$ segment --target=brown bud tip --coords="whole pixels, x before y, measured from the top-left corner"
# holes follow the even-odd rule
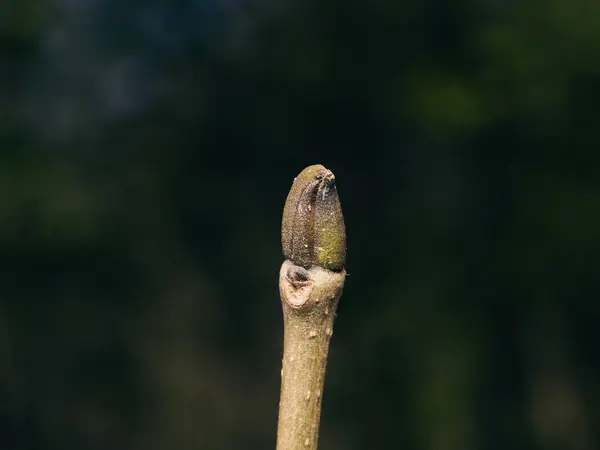
[[[313,165],[304,169],[294,181],[286,201],[283,214],[282,229],[282,243],[284,256],[295,264],[308,269],[314,264],[330,270],[338,271],[343,269],[345,263],[346,249],[346,240],[344,220],[333,173],[321,165]]]

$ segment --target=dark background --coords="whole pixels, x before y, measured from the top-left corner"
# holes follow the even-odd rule
[[[596,0],[504,1],[280,0],[1,0],[0,9],[0,446],[1,450],[70,449],[111,450],[270,449],[275,443],[283,326],[276,279],[281,261],[279,220],[291,180],[308,164],[322,163],[335,173],[347,227],[349,276],[339,308],[326,383],[320,447],[324,449],[485,450],[505,449],[590,450],[600,447],[599,271],[600,231],[600,3]]]

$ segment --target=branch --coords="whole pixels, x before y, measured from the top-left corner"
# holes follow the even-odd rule
[[[284,320],[284,349],[277,443],[277,450],[313,450],[317,448],[322,397],[329,344],[332,334],[335,311],[342,292],[345,279],[345,229],[333,174],[322,166],[310,166],[296,178],[286,202],[282,228],[282,242],[285,255],[288,259],[283,263],[280,272],[280,291]]]

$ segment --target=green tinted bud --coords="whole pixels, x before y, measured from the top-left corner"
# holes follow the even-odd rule
[[[330,270],[338,271],[344,268],[346,252],[346,239],[344,222],[333,173],[320,165],[312,165],[303,170],[294,181],[285,204],[282,225],[282,243],[284,256],[295,264],[308,269],[314,264]]]

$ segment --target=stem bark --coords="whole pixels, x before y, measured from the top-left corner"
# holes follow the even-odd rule
[[[280,290],[284,320],[284,352],[282,364],[282,377],[277,440],[277,450],[313,450],[317,448],[322,397],[329,344],[333,331],[333,324],[336,307],[343,288],[345,277],[345,269],[337,272],[315,266],[307,270],[286,259],[280,270]]]

